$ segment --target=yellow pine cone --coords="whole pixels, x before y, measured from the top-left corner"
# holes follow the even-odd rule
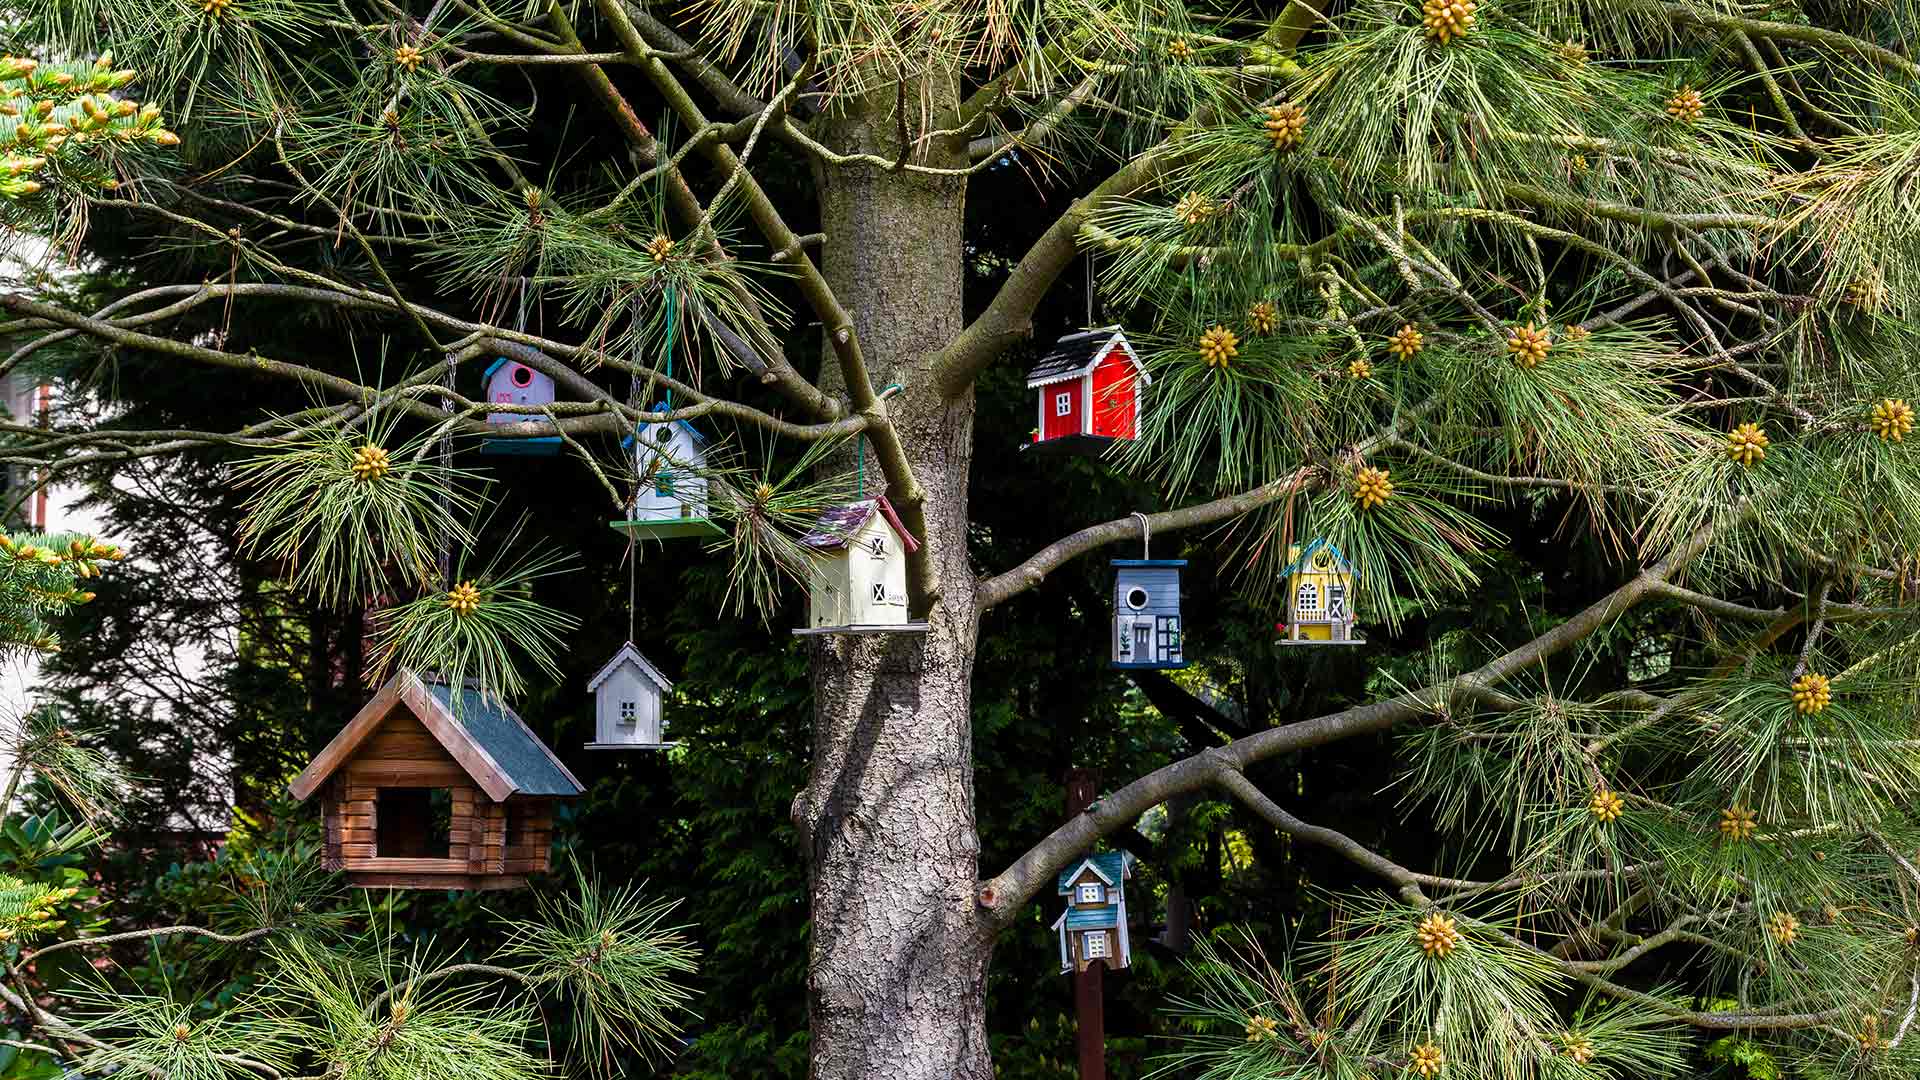
[[[1432,1043],[1423,1043],[1414,1047],[1410,1055],[1410,1069],[1420,1076],[1429,1080],[1440,1073],[1445,1063],[1444,1054],[1438,1046]]]
[[[1589,51],[1584,43],[1568,38],[1557,49],[1559,56],[1576,65],[1585,64],[1589,59]]]
[[[1824,675],[1807,672],[1792,682],[1792,699],[1797,711],[1802,714],[1816,714],[1824,710],[1831,700],[1830,680]]]
[[[393,57],[395,63],[410,72],[417,71],[423,60],[423,54],[420,49],[411,45],[402,45],[395,49]]]
[[[1389,477],[1389,470],[1370,467],[1363,467],[1356,473],[1352,495],[1362,510],[1368,510],[1383,504],[1391,495],[1394,489]]]
[[[1348,374],[1351,379],[1358,380],[1365,380],[1371,378],[1373,371],[1370,363],[1365,358],[1358,358],[1349,363]]]
[[[1869,1051],[1878,1050],[1884,1045],[1879,1032],[1879,1020],[1877,1016],[1869,1013],[1863,1016],[1862,1030],[1857,1037],[1862,1048]]]
[[[1403,360],[1411,359],[1424,348],[1424,336],[1412,323],[1403,325],[1389,340],[1388,351]]]
[[[1799,936],[1801,924],[1795,916],[1786,912],[1777,912],[1770,917],[1767,930],[1779,945],[1788,946],[1794,943]]]
[[[1277,1022],[1272,1018],[1263,1015],[1255,1014],[1250,1018],[1245,1027],[1247,1042],[1254,1042],[1277,1039]]]
[[[644,248],[655,264],[664,263],[673,251],[675,244],[671,238],[663,234],[657,234]]]
[[[1453,919],[1434,913],[1423,919],[1416,928],[1416,936],[1424,953],[1430,957],[1444,958],[1464,945],[1464,938]]]
[[[1885,299],[1885,286],[1879,276],[1875,274],[1850,281],[1845,290],[1845,302],[1863,308],[1878,308]]]
[[[1914,410],[1904,399],[1884,399],[1873,407],[1870,420],[1872,429],[1876,435],[1884,441],[1901,442],[1914,426]]]
[[[1569,324],[1563,332],[1565,340],[1569,342],[1583,341],[1591,336],[1592,332],[1582,324]]]
[[[1211,217],[1215,210],[1211,200],[1199,192],[1188,192],[1175,204],[1174,211],[1176,218],[1189,227],[1196,226]]]
[[[1624,810],[1624,800],[1618,793],[1606,788],[1601,788],[1595,792],[1590,801],[1590,813],[1602,823],[1610,823],[1620,819]]]
[[[446,606],[463,618],[472,615],[478,608],[481,598],[479,590],[470,582],[462,582],[448,592],[445,601]]]
[[[1718,828],[1723,837],[1736,842],[1750,839],[1757,830],[1757,816],[1755,812],[1742,806],[1736,805],[1723,811],[1719,821]]]
[[[1265,113],[1264,129],[1275,150],[1285,151],[1301,144],[1307,116],[1307,107],[1292,102],[1288,102],[1266,108]]]
[[[1215,325],[1201,334],[1197,346],[1200,357],[1208,367],[1226,368],[1231,360],[1237,356],[1239,339],[1231,330],[1221,325]]]
[[[1728,436],[1727,453],[1732,460],[1744,466],[1750,467],[1765,457],[1770,440],[1759,425],[1750,422],[1738,425]]]
[[[1686,84],[1667,101],[1666,114],[1683,123],[1692,123],[1700,119],[1704,112],[1704,100],[1700,93]]]
[[[1183,38],[1176,38],[1169,43],[1167,50],[1170,57],[1179,61],[1185,61],[1191,59],[1193,52],[1191,45]]]
[[[379,480],[391,471],[391,462],[389,452],[378,446],[369,445],[359,448],[355,453],[351,469],[356,480],[366,482]]]
[[[203,12],[217,16],[225,14],[232,5],[234,0],[199,0],[199,5]]]
[[[1595,1057],[1595,1049],[1590,1039],[1583,1035],[1571,1031],[1563,1032],[1560,1036],[1566,1056],[1577,1064],[1583,1066],[1591,1063]]]
[[[1455,39],[1464,38],[1475,23],[1475,0],[1425,0],[1423,7],[1423,23],[1426,28],[1426,35],[1444,45]]]
[[[1273,302],[1263,300],[1252,305],[1249,309],[1247,315],[1249,326],[1255,334],[1263,335],[1272,333],[1277,327],[1278,315],[1276,306]]]
[[[1507,346],[1517,365],[1524,369],[1536,368],[1553,346],[1550,332],[1544,328],[1538,328],[1531,322],[1523,326],[1511,326]]]

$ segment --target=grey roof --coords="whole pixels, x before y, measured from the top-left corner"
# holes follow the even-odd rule
[[[816,521],[813,527],[800,541],[802,545],[818,550],[828,551],[843,549],[861,529],[867,525],[876,512],[882,514],[909,553],[918,549],[918,542],[907,530],[885,497],[880,496],[825,510]]]
[[[447,683],[422,679],[429,693],[444,707],[515,785],[518,794],[541,796],[575,796],[585,790],[511,709],[497,699],[468,687],[459,688],[457,700]]]
[[[674,686],[656,667],[641,654],[632,642],[625,642],[621,648],[590,680],[587,688],[589,693],[595,692],[623,663],[630,661],[663,692],[670,692]]]
[[[1109,344],[1117,345],[1135,366],[1144,382],[1145,373],[1120,327],[1115,325],[1075,333],[1059,339],[1054,346],[1027,375],[1027,387],[1032,388],[1083,375],[1107,353]]]

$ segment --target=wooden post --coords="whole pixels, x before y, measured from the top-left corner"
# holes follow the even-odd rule
[[[1105,1080],[1103,980],[1105,961],[1097,959],[1090,962],[1085,970],[1074,974],[1076,1007],[1079,1080]],[[1073,768],[1065,776],[1065,808],[1068,821],[1082,812],[1096,800],[1100,773],[1094,769]]]

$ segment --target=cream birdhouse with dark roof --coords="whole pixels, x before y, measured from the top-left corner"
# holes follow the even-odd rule
[[[906,559],[919,546],[883,495],[835,508],[821,515],[810,532],[799,541],[815,556],[810,570],[810,626],[795,633],[848,633],[925,630],[925,624],[910,621],[906,583]]]

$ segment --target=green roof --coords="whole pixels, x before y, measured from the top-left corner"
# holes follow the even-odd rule
[[[1068,909],[1064,923],[1065,928],[1069,930],[1112,929],[1117,927],[1118,905],[1104,905],[1097,907]]]
[[[513,783],[519,794],[538,796],[576,796],[584,790],[512,710],[499,701],[471,688],[460,688],[457,701],[451,698],[451,688],[443,682],[425,681],[426,688]]]
[[[1088,856],[1072,864],[1057,877],[1057,892],[1063,895],[1071,890],[1073,878],[1077,877],[1084,866],[1091,863],[1106,880],[1116,886],[1120,885],[1125,878],[1130,857],[1125,851],[1115,851]]]

